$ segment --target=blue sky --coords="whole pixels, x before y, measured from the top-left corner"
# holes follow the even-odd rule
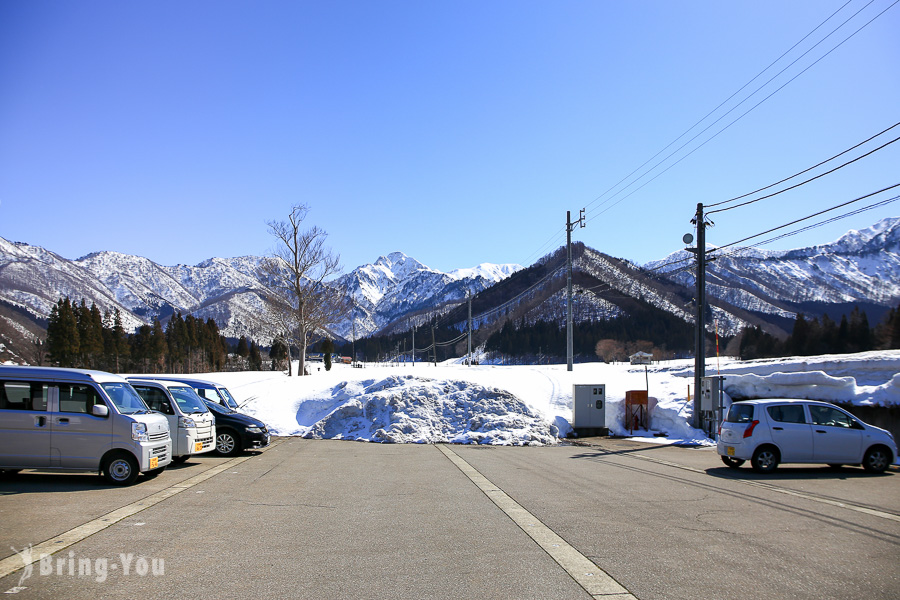
[[[166,265],[269,252],[275,243],[265,223],[285,219],[294,202],[311,206],[307,223],[324,228],[347,271],[397,249],[443,271],[485,262],[529,264],[565,242],[565,215],[587,207],[587,226],[573,237],[603,252],[642,263],[681,249],[698,201],[709,205],[765,186],[836,154],[900,121],[900,8],[894,0],[700,1],[340,1],[42,2],[6,0],[0,8],[0,236],[48,248],[70,259],[101,249],[140,255]],[[828,177],[768,200],[715,215],[708,242],[723,245],[900,182],[900,141]],[[857,12],[861,12],[762,90],[632,187],[605,193],[737,91],[839,9],[834,17],[700,126],[647,165],[653,166]],[[900,201],[767,246],[774,249],[820,244],[900,212]],[[703,146],[697,146],[796,75],[794,80]],[[899,127],[878,139],[883,143],[900,136]],[[696,151],[651,181],[652,177],[692,150]]]

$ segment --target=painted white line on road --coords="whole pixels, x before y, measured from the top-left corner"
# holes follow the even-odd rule
[[[900,522],[900,516],[875,509],[840,501],[791,490],[763,482],[730,477],[729,480],[808,500],[824,504],[847,509],[885,519]],[[704,475],[708,475],[707,471],[647,456],[629,455],[629,457],[656,463]]]
[[[206,480],[253,457],[249,455],[231,459],[183,481],[155,493],[147,497],[112,511],[93,520],[33,546],[27,557],[19,554],[0,560],[0,579],[5,577],[31,564],[40,560],[41,555],[49,555],[60,551],[122,520],[157,504]]]
[[[438,444],[437,448],[448,458],[499,508],[508,516],[594,598],[636,600],[635,597],[603,570],[573,547],[480,473],[445,444]]]

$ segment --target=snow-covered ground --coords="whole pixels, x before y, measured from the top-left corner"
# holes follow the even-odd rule
[[[387,442],[447,442],[516,445],[554,444],[571,430],[573,384],[605,384],[607,425],[613,435],[629,435],[623,423],[625,391],[647,389],[657,403],[651,414],[650,431],[633,433],[659,443],[713,444],[704,433],[689,426],[693,407],[687,401],[688,387],[693,388],[693,360],[681,360],[649,365],[646,376],[644,367],[625,364],[576,364],[570,373],[564,365],[529,366],[463,365],[452,361],[435,366],[429,363],[402,366],[374,365],[358,368],[337,364],[328,372],[314,365],[311,377],[288,377],[283,373],[260,372],[220,373],[201,375],[225,385],[243,406],[241,410],[266,422],[274,434]],[[725,389],[730,395],[806,398],[847,401],[857,404],[900,404],[900,350],[854,354],[752,361],[721,360],[720,369],[715,358],[707,362],[707,375],[726,375]]]

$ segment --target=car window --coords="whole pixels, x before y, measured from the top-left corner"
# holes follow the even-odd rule
[[[136,414],[149,412],[147,405],[130,384],[117,382],[115,383],[102,383],[101,386],[122,414]]]
[[[726,422],[737,423],[748,423],[753,420],[754,406],[751,404],[737,402],[732,404],[726,417]]]
[[[59,384],[59,411],[62,412],[90,414],[94,405],[105,405],[98,392],[93,386],[82,384]]]
[[[174,411],[164,392],[156,388],[134,385],[135,390],[137,391],[146,403],[152,410],[160,412],[164,414],[174,415]]]
[[[0,382],[0,410],[46,411],[48,390],[49,386],[45,384],[14,381]]]
[[[226,388],[218,388],[219,392],[225,399],[228,406],[233,409],[237,409],[239,406],[237,402]]]
[[[817,425],[851,428],[854,421],[849,415],[835,408],[825,406],[809,405],[812,422]]]
[[[797,423],[806,423],[805,413],[802,405],[795,404],[789,405],[774,405],[767,408],[768,413],[771,419],[778,422]]]
[[[178,404],[181,411],[187,414],[196,413],[204,413],[208,412],[205,404],[202,399],[198,396],[192,388],[186,386],[182,387],[171,387],[168,389]]]

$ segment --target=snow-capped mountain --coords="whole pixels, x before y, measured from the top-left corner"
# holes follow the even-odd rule
[[[707,274],[707,296],[750,311],[793,319],[797,313],[813,305],[863,303],[894,307],[900,300],[900,218],[886,218],[867,229],[850,231],[833,243],[806,248],[783,251],[769,251],[752,248],[718,252],[710,246],[710,256],[717,258],[709,263]],[[687,286],[694,286],[694,274],[692,270],[677,272],[681,264],[693,257],[685,251],[681,251],[644,266],[649,270],[672,274],[670,279]]]
[[[522,268],[518,265],[499,265],[484,263],[471,269],[459,269],[446,273],[432,269],[401,252],[394,252],[377,259],[374,263],[361,266],[336,280],[336,285],[344,288],[353,300],[354,306],[351,318],[347,322],[339,324],[334,331],[346,338],[365,336],[375,332],[391,322],[408,314],[449,302],[462,301],[468,292],[474,295]]]
[[[265,298],[269,292],[258,276],[263,257],[213,258],[194,266],[161,266],[145,258],[113,252],[97,252],[72,261],[43,248],[0,239],[0,361],[6,344],[26,348],[58,299],[64,296],[96,304],[101,311],[120,309],[123,325],[130,331],[157,318],[164,323],[176,310],[204,320],[213,318],[224,335],[236,338],[244,334],[266,346],[275,334],[266,317]],[[900,301],[900,218],[889,218],[861,231],[851,231],[833,243],[788,251],[767,251],[750,248],[724,252],[709,265],[707,295],[720,332],[730,336],[749,323],[783,334],[799,311],[812,316],[835,307],[840,311],[857,302],[865,307],[895,307]],[[514,314],[527,322],[543,321],[565,322],[564,251],[558,249],[525,270],[519,265],[484,264],[447,273],[432,269],[399,251],[388,254],[331,282],[345,289],[353,301],[350,315],[332,331],[348,340],[383,331],[401,331],[436,314],[451,314],[451,320],[465,322],[465,297],[472,293],[476,327],[489,326]],[[693,323],[693,272],[691,255],[683,251],[641,267],[576,243],[573,249],[576,321],[607,320],[623,315],[639,315],[649,307],[666,312],[682,322]]]
[[[162,266],[146,258],[108,251],[95,252],[75,260],[68,260],[46,249],[0,238],[0,301],[16,314],[0,314],[0,325],[6,323],[12,332],[26,330],[16,321],[28,314],[33,325],[47,319],[54,304],[61,296],[97,305],[101,312],[120,310],[124,327],[130,331],[157,318],[164,323],[175,312],[215,321],[223,335],[235,338],[245,335],[266,345],[276,334],[266,316],[265,297],[270,293],[258,275],[264,257],[211,258],[197,265]],[[517,265],[482,264],[476,267],[445,273],[432,269],[401,253],[395,252],[338,279],[334,284],[344,286],[355,302],[351,317],[336,326],[334,333],[345,337],[369,335],[398,317],[434,303],[439,304],[465,299],[466,291],[477,293],[518,269]]]

